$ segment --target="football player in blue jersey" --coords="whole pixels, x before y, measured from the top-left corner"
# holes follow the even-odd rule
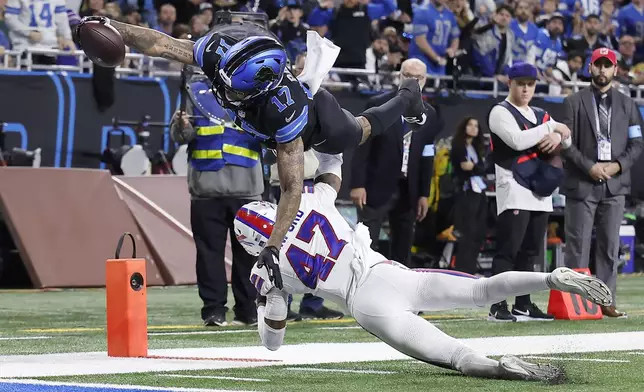
[[[277,162],[282,194],[277,211],[277,220],[269,240],[259,256],[258,263],[267,267],[276,283],[281,286],[281,276],[276,262],[282,242],[298,210],[303,184],[304,151],[310,148],[322,153],[337,154],[364,143],[370,135],[378,135],[403,118],[414,128],[423,125],[426,119],[418,80],[404,77],[396,96],[381,106],[369,109],[356,117],[342,108],[331,94],[322,88],[313,96],[307,86],[300,82],[287,67],[287,55],[283,46],[265,27],[247,20],[230,18],[196,42],[176,39],[155,30],[114,21],[99,16],[85,17],[79,26],[92,21],[109,24],[119,32],[126,45],[148,56],[159,57],[199,66],[211,82],[214,95],[240,128],[277,151]],[[78,44],[83,45],[76,33]]]

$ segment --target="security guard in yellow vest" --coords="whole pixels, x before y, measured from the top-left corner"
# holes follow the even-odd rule
[[[203,302],[201,315],[206,326],[226,326],[227,286],[224,257],[228,230],[232,243],[233,260],[231,281],[235,304],[233,325],[255,325],[257,321],[255,304],[256,290],[248,278],[256,260],[246,252],[236,239],[233,229],[233,220],[238,209],[251,200],[260,200],[264,189],[262,165],[260,161],[261,147],[259,142],[252,137],[234,128],[234,124],[224,122],[225,116],[223,110],[217,114],[221,122],[211,121],[212,113],[202,118],[200,110],[187,101],[186,113],[195,112],[193,120],[186,114],[175,113],[171,126],[172,137],[175,142],[188,145],[189,164],[187,177],[191,199],[191,224],[197,252],[196,270],[199,294]],[[216,103],[214,98],[210,93],[208,106],[211,110]]]

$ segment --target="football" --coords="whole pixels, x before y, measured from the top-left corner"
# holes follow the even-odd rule
[[[78,32],[78,37],[83,49],[85,53],[92,62],[103,67],[113,68],[118,66],[123,62],[125,55],[125,45],[121,36],[115,28],[97,21],[89,21],[81,26]]]

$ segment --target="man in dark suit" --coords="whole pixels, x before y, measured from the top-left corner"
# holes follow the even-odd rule
[[[435,110],[426,102],[427,116],[425,124],[412,133],[402,119],[393,125],[396,129],[390,132],[385,132],[369,140],[358,148],[352,160],[351,197],[358,208],[358,217],[369,229],[372,240],[372,247],[376,249],[380,230],[383,220],[388,216],[391,229],[391,250],[388,255],[390,259],[409,265],[415,220],[420,221],[425,218],[428,208],[429,185],[431,176],[431,160],[433,156],[433,139],[440,130]],[[417,59],[411,59],[404,62],[401,67],[402,78],[413,78],[418,80],[422,88],[425,83],[426,65]],[[379,106],[397,93],[394,91],[380,95],[369,100],[367,107]]]
[[[566,197],[565,228],[566,245],[565,264],[572,268],[587,268],[589,264],[590,245],[593,225],[596,231],[595,266],[597,276],[607,284],[613,293],[613,306],[602,306],[603,315],[610,317],[626,317],[625,313],[615,310],[615,298],[620,225],[622,220],[626,195],[630,193],[631,181],[630,169],[641,153],[644,146],[641,128],[642,120],[638,107],[632,99],[611,87],[613,78],[616,74],[616,54],[608,48],[600,48],[593,51],[590,66],[592,85],[564,99],[565,115],[563,122],[572,130],[572,146],[564,150],[566,178],[561,190]]]

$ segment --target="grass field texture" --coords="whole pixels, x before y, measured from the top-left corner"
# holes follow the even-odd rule
[[[576,354],[570,353],[542,355],[532,361],[558,362],[566,368],[569,378],[565,384],[556,386],[491,380],[475,380],[413,360],[295,365],[101,375],[50,377],[37,377],[41,380],[83,383],[95,383],[234,390],[275,391],[305,391],[430,390],[453,391],[476,390],[486,391],[535,390],[574,391],[643,391],[641,370],[644,366],[644,351],[626,351]],[[2,359],[12,355],[93,352],[106,350],[105,327],[105,291],[100,289],[84,290],[26,291],[0,291],[0,371],[1,375]],[[447,333],[458,338],[471,338],[508,336],[558,335],[628,331],[644,331],[644,276],[623,276],[618,281],[618,308],[629,313],[629,319],[586,321],[561,321],[534,323],[493,323],[486,321],[487,309],[464,310],[427,314],[426,318]],[[149,349],[162,349],[257,346],[259,341],[256,331],[249,327],[203,328],[199,317],[200,301],[195,287],[148,288]],[[289,323],[285,344],[377,342],[376,338],[364,331],[349,317],[335,321],[315,320]],[[534,295],[535,302],[543,309],[547,308],[548,292]],[[6,390],[0,382],[0,392]]]

